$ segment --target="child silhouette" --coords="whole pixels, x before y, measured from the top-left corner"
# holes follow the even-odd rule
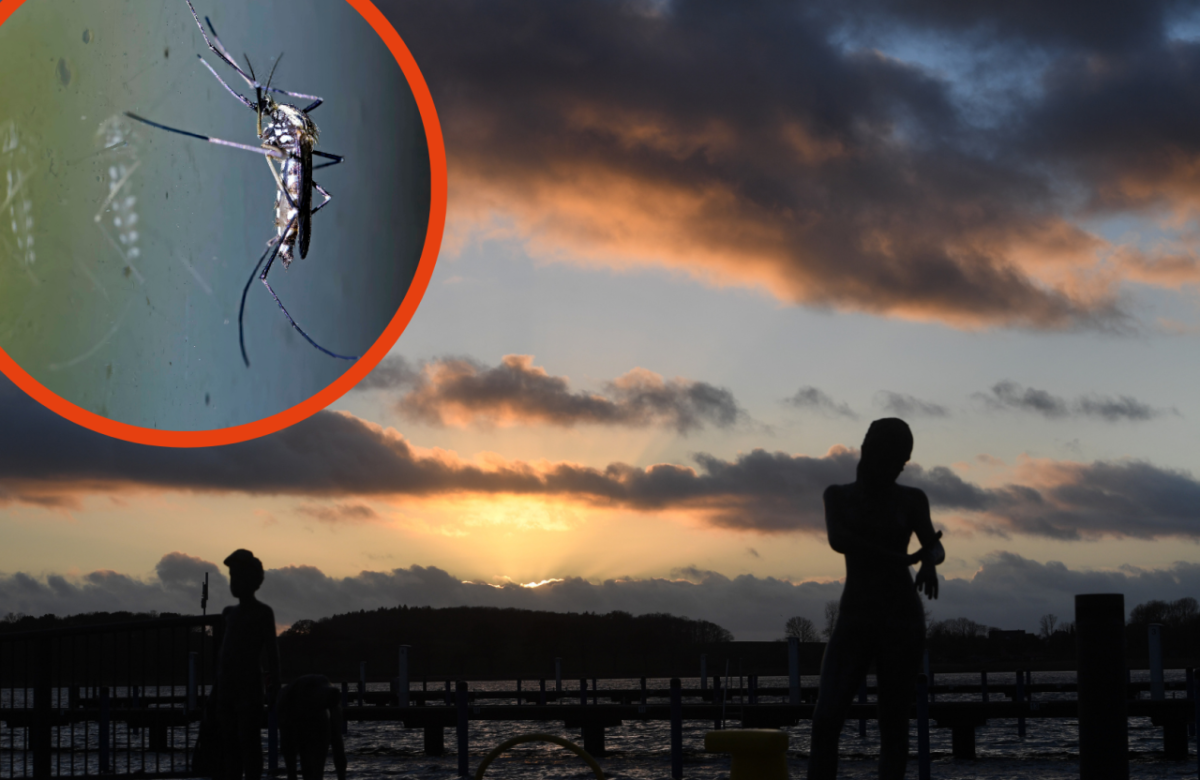
[[[223,561],[230,571],[230,590],[240,603],[224,609],[224,635],[218,658],[216,693],[224,780],[260,780],[262,773],[261,729],[263,720],[264,662],[268,701],[274,702],[278,694],[279,658],[273,609],[254,598],[264,579],[263,564],[249,550],[239,549]]]

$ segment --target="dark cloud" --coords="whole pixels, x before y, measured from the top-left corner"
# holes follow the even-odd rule
[[[323,412],[271,436],[240,444],[202,449],[158,449],[111,439],[68,423],[4,382],[0,387],[0,439],[11,444],[0,451],[0,500],[46,505],[48,499],[75,500],[80,495],[150,489],[298,496],[331,501],[328,517],[361,517],[366,508],[353,509],[369,496],[524,495],[639,511],[685,510],[717,526],[759,533],[824,532],[822,493],[827,485],[853,481],[858,454],[839,445],[820,458],[756,449],[728,461],[703,452],[693,455],[696,467],[665,463],[643,467],[614,462],[602,469],[563,462],[538,464],[498,459],[482,466],[441,451],[421,453],[395,432],[343,413]],[[1132,460],[1088,464],[1040,460],[1022,471],[1024,483],[986,489],[967,482],[945,467],[907,466],[901,481],[925,490],[936,513],[957,513],[984,531],[1076,539],[1107,537],[1200,537],[1200,484],[1192,475]]]
[[[666,380],[651,372],[639,368],[603,385],[603,394],[572,391],[566,378],[553,376],[533,364],[533,356],[507,355],[498,366],[489,367],[469,358],[445,358],[424,363],[415,371],[402,361],[390,363],[378,381],[366,388],[387,387],[408,387],[395,406],[407,420],[435,425],[458,424],[543,423],[567,427],[579,424],[634,426],[661,425],[685,435],[707,425],[726,429],[747,418],[730,391],[702,382],[683,379]]]
[[[946,417],[950,415],[949,409],[943,405],[919,399],[911,395],[887,391],[880,391],[875,398],[883,410],[889,413],[902,418],[915,417]]]
[[[975,327],[1010,326],[1044,329],[1129,327],[1124,280],[1173,287],[1200,274],[1190,248],[1166,258],[1117,247],[1083,227],[1097,217],[1143,215],[1147,206],[1184,204],[1199,191],[1185,164],[1198,150],[1200,45],[1166,42],[1164,31],[1176,4],[1105,2],[1096,10],[1065,4],[885,0],[797,5],[783,0],[749,0],[734,7],[701,0],[615,2],[611,0],[444,0],[421,2],[380,1],[380,7],[407,37],[439,106],[452,172],[452,224],[464,232],[502,213],[548,254],[601,262],[665,264],[716,284],[764,286],[784,301]],[[871,31],[968,40],[969,65],[947,74],[845,43],[849,24]],[[1031,87],[1005,96],[1002,120],[980,125],[972,116],[977,84],[1016,69],[1028,69]]]
[[[1129,421],[1144,421],[1170,414],[1179,414],[1175,411],[1156,408],[1129,396],[1110,397],[1093,394],[1082,396],[1070,402],[1065,399],[1035,388],[1025,388],[1014,382],[1005,380],[995,384],[988,393],[977,393],[972,396],[983,402],[985,407],[991,410],[1009,410],[1033,412],[1050,419],[1059,419],[1069,417],[1085,417],[1098,418],[1108,422]]]
[[[805,386],[798,389],[794,395],[784,400],[784,403],[798,409],[813,411],[827,417],[845,417],[856,420],[858,416],[845,402],[840,403],[818,388],[811,386]]]
[[[992,387],[989,393],[977,393],[972,396],[982,401],[987,408],[994,410],[1010,410],[1031,411],[1049,418],[1065,418],[1069,413],[1068,403],[1063,399],[1052,395],[1045,391],[1032,388],[1024,388],[1013,381],[1000,381]]]
[[[259,597],[272,606],[280,625],[342,613],[400,605],[442,607],[469,605],[602,613],[619,610],[637,614],[663,612],[712,621],[732,631],[738,640],[780,639],[787,618],[797,614],[818,622],[826,602],[841,597],[841,582],[798,581],[748,575],[732,577],[694,566],[680,567],[664,578],[615,578],[596,583],[574,577],[553,580],[533,589],[510,581],[470,582],[436,567],[415,565],[386,571],[364,571],[351,577],[333,577],[310,565],[272,567],[269,551],[257,551],[267,568]],[[937,619],[965,616],[990,626],[1036,630],[1038,617],[1049,612],[1071,620],[1075,593],[1123,592],[1127,609],[1153,599],[1173,600],[1200,591],[1200,564],[1182,562],[1160,569],[1107,571],[1072,570],[1057,562],[1040,563],[1006,551],[985,556],[973,576],[942,581],[939,600],[930,604]],[[186,592],[152,577],[145,579],[103,570],[72,578],[56,574],[38,578],[23,572],[0,575],[0,601],[8,611],[37,615],[126,610],[195,613],[202,572],[199,567]],[[224,575],[213,563],[202,564],[212,574],[210,612],[233,603]]]
[[[205,574],[209,574],[210,594],[213,598],[208,607],[211,613],[214,602],[232,603],[228,596],[228,582],[222,566],[181,552],[172,552],[162,557],[156,566],[154,575],[148,579],[103,569],[78,576],[55,574],[38,577],[20,572],[0,575],[0,609],[5,614],[11,612],[39,616],[47,614],[66,615],[101,611],[172,612],[191,614],[199,612],[201,589]]]

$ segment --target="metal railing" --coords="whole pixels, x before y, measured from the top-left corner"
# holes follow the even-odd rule
[[[0,779],[137,775],[149,778],[187,776],[199,728],[199,718],[215,674],[222,621],[218,615],[56,628],[36,631],[0,633]]]

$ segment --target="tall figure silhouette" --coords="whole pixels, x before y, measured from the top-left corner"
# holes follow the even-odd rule
[[[263,564],[249,550],[239,549],[223,561],[230,571],[230,590],[240,603],[224,609],[224,635],[218,658],[216,693],[224,780],[260,780],[262,773],[261,732],[264,708],[264,672],[269,701],[274,702],[278,696],[280,668],[274,614],[270,607],[256,599],[255,594],[264,580]]]
[[[938,533],[933,530],[927,497],[921,490],[895,484],[912,452],[913,438],[907,423],[895,417],[873,421],[863,442],[855,483],[827,487],[823,498],[830,547],[846,557],[846,580],[834,629],[824,653],[818,699],[813,718],[808,780],[830,780],[837,775],[838,743],[850,704],[873,661],[876,667],[881,754],[879,776],[883,780],[898,780],[905,775],[908,752],[908,717],[925,640],[925,621],[919,590],[932,599],[938,596],[936,568],[946,558]],[[909,555],[909,543],[915,532],[923,549]],[[908,567],[921,563],[915,582]]]

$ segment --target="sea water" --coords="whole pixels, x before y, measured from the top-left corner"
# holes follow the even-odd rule
[[[1018,738],[1016,719],[993,719],[976,731],[976,759],[953,758],[950,729],[931,728],[932,777],[1001,780],[1024,778],[1078,778],[1078,723],[1070,718],[1027,718],[1025,739]],[[445,728],[446,755],[432,758],[423,754],[423,730],[392,722],[350,720],[345,740],[349,780],[458,778],[456,729]],[[605,729],[606,755],[597,759],[607,777],[634,780],[665,780],[671,776],[668,721],[627,721],[622,726]],[[594,777],[592,770],[578,756],[550,742],[521,744],[496,758],[487,769],[486,778],[548,780]],[[1129,718],[1130,775],[1133,779],[1197,777],[1196,742],[1190,739],[1188,760],[1167,761],[1162,754],[1162,731],[1145,718]],[[468,764],[471,777],[492,748],[513,737],[536,732],[557,735],[583,746],[579,729],[566,729],[561,721],[470,721],[468,739]],[[868,719],[865,739],[859,736],[857,719],[848,721],[841,740],[839,778],[876,778],[879,743],[876,722]],[[684,777],[699,780],[718,780],[729,777],[730,757],[703,752],[704,735],[714,727],[711,721],[683,721]],[[143,754],[137,750],[145,736],[114,722],[111,753],[116,773],[138,772],[144,765],[151,775],[155,767],[185,769],[183,753]],[[91,728],[75,727],[75,750],[60,755],[61,767],[55,774],[69,774],[72,760],[77,774],[97,772],[98,733],[93,723]],[[0,729],[0,778],[22,775],[23,729]],[[811,724],[804,719],[789,729],[788,765],[791,778],[805,777]],[[1002,699],[1001,686],[1015,684],[1014,673],[990,673],[989,684],[993,701]],[[977,674],[937,674],[937,685],[978,685]],[[1073,684],[1074,672],[1038,672],[1033,683]],[[515,691],[515,681],[467,682],[472,691]],[[639,689],[639,679],[601,680],[601,689]],[[909,777],[917,778],[915,719],[911,724]],[[979,693],[938,694],[937,701],[979,701]],[[1034,701],[1074,699],[1074,692],[1035,693]],[[759,687],[786,687],[787,677],[761,677]],[[481,707],[516,704],[515,698],[480,700]],[[668,688],[668,679],[647,679],[647,688]],[[1167,671],[1167,681],[1183,680],[1183,671]],[[368,684],[368,691],[387,691],[387,684]],[[1133,672],[1133,681],[1148,680],[1148,672]],[[684,688],[698,688],[698,679],[683,680]],[[737,710],[736,692],[729,701],[732,715]],[[71,742],[64,727],[61,738],[63,746]],[[804,677],[803,685],[815,685],[816,677]],[[736,728],[741,724],[731,717],[725,727]],[[20,701],[2,701],[3,706],[23,706]],[[536,697],[537,690],[525,690],[524,697]],[[176,729],[174,738],[178,744],[184,730]],[[647,703],[664,704],[667,700],[650,698]],[[445,706],[439,697],[431,706]],[[264,731],[264,759],[268,749]],[[567,696],[564,705],[578,700]],[[332,777],[332,760],[326,769]],[[354,704],[353,685],[349,703]]]

